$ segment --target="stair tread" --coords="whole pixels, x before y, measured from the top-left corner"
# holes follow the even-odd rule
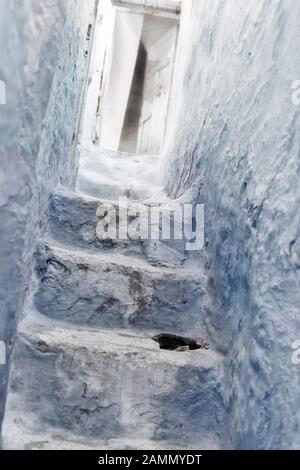
[[[118,195],[126,194],[130,190],[134,199],[147,195],[154,185],[157,178],[157,165],[159,160],[159,156],[141,156],[126,154],[118,152],[112,152],[102,151],[99,147],[85,142],[82,147],[79,171],[77,181],[76,190],[84,194],[97,195],[103,195],[105,192]],[[110,186],[113,190],[112,192],[108,189]]]
[[[74,441],[70,435],[70,440],[64,435],[60,436],[57,430],[50,430],[46,433],[40,433],[38,437],[22,428],[23,433],[21,434],[16,426],[15,435],[12,439],[12,433],[9,437],[3,436],[4,445],[3,446],[4,450],[20,450],[18,449],[30,450],[95,450],[99,451],[104,450],[169,450],[196,450],[196,446],[190,446],[179,441],[157,440],[151,440],[135,438],[123,439],[95,440],[89,439],[86,443]],[[208,435],[208,438],[204,440],[197,446],[197,450],[222,450],[221,444],[213,435],[210,439]]]
[[[81,247],[69,245],[65,245],[55,240],[55,241],[49,236],[40,241],[40,245],[52,251],[53,255],[77,263],[83,263],[91,266],[95,265],[108,264],[140,271],[155,275],[172,275],[174,278],[190,280],[201,277],[201,267],[189,264],[189,268],[187,269],[183,266],[178,267],[156,266],[148,262],[142,258],[136,257],[114,252],[94,251]]]
[[[105,204],[109,203],[113,205],[119,204],[119,199],[108,199],[100,197],[96,197],[83,193],[66,188],[57,188],[52,192],[52,196],[59,197],[72,200],[81,201],[84,203],[88,204],[92,203]],[[159,200],[150,198],[139,200],[121,199],[128,203],[129,207],[132,203],[132,205],[142,203],[146,206],[155,205],[166,205],[171,204],[172,200],[171,202],[165,195],[164,200],[161,195]]]
[[[105,329],[87,329],[83,327],[77,327],[61,321],[51,319],[31,309],[20,323],[18,335],[31,343],[45,342],[50,348],[62,349],[67,346],[70,349],[87,348],[96,354],[104,352],[113,354],[120,357],[127,356],[133,361],[138,361],[146,359],[148,364],[153,363],[168,364],[180,368],[188,365],[204,369],[210,369],[218,363],[223,361],[223,356],[219,353],[212,349],[191,351],[184,352],[161,350],[156,342],[152,341],[152,335],[162,332],[141,332]]]
[[[56,197],[61,197],[73,200],[77,200],[82,201],[88,204],[89,203],[100,203],[104,201],[107,202],[107,200],[105,199],[100,198],[91,196],[87,194],[85,194],[66,188],[57,188],[52,192],[52,196]],[[131,202],[135,202],[133,201],[128,201]]]

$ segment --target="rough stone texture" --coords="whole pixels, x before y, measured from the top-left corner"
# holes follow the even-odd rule
[[[105,209],[113,208],[117,218],[119,215],[119,206],[117,200],[108,204],[108,200],[101,200],[83,195],[78,195],[78,193],[73,191],[60,190],[52,194],[50,199],[49,218],[49,236],[57,242],[74,248],[89,250],[91,252],[99,252],[99,250],[107,253],[120,253],[137,257],[143,259],[156,266],[173,267],[180,267],[185,260],[184,247],[184,241],[177,241],[174,248],[174,241],[164,240],[134,240],[104,239],[98,236],[97,231],[97,225],[101,218],[97,214],[98,209],[102,207],[102,214]],[[140,205],[138,201],[127,200],[128,208],[133,212],[129,222],[137,222],[138,212]],[[167,204],[163,204],[158,208],[165,217],[170,216],[170,212]],[[145,223],[149,224],[149,213],[143,216]],[[142,207],[150,211],[150,205],[146,200],[146,204]],[[154,222],[149,225],[151,229],[156,230],[157,226]]]
[[[224,399],[224,356],[212,348],[190,351],[162,351],[151,338],[165,330],[188,336],[207,337],[206,308],[209,301],[203,267],[191,271],[189,263],[180,267],[167,268],[150,264],[146,256],[138,258],[121,250],[106,252],[100,245],[91,252],[88,242],[79,248],[71,243],[77,226],[69,226],[64,239],[41,241],[36,251],[36,277],[33,282],[34,292],[28,297],[22,320],[19,324],[12,362],[2,436],[4,449],[119,448],[159,448],[163,449],[178,448],[228,448],[231,444],[227,436],[227,411]],[[60,193],[61,202],[69,198],[70,217],[65,211],[65,218],[74,222],[76,209],[80,221],[90,217],[96,201],[89,201],[86,209],[83,197],[73,193],[74,201],[70,202],[71,192]],[[119,167],[119,197],[127,179],[129,157],[122,159],[114,155],[104,159],[109,169],[104,172],[111,180]],[[132,155],[133,165],[143,175],[148,165],[147,159],[137,161]],[[98,180],[104,175],[94,170],[93,180]],[[95,149],[95,157],[101,158],[103,153]],[[57,197],[56,191],[50,201]]]
[[[132,441],[131,448],[138,448],[142,444],[162,448],[197,448],[201,441],[203,448],[218,448],[222,445],[218,438],[224,431],[224,406],[222,398],[223,357],[212,351],[178,353],[163,351],[148,337],[121,332],[76,330],[64,325],[58,325],[33,313],[20,325],[18,340],[15,351],[3,433],[3,445],[5,449],[44,448],[79,448],[83,446],[101,448],[106,444],[110,450],[116,446],[111,440],[120,439],[119,448],[124,449],[128,441]]]
[[[73,249],[58,248],[54,245],[42,244],[37,254],[37,270],[40,280],[39,288],[35,297],[35,304],[40,312],[52,317],[80,324],[115,328],[116,327],[163,330],[191,334],[204,329],[203,315],[204,293],[199,271],[197,272],[198,280],[195,274],[184,269],[172,269],[152,266],[143,260],[127,257],[121,254],[91,254]]]
[[[14,335],[17,317],[22,308],[25,293],[30,276],[33,249],[39,234],[45,224],[49,191],[60,184],[73,185],[77,167],[75,156],[71,153],[76,113],[82,85],[83,72],[86,64],[84,53],[86,46],[86,33],[93,0],[0,0],[0,40],[1,46],[0,79],[5,81],[7,86],[7,105],[0,107],[0,182],[1,186],[0,203],[1,237],[0,256],[1,261],[0,274],[0,336],[10,345]],[[1,381],[5,381],[7,369],[1,366],[0,373]],[[3,402],[3,383],[0,389],[0,401]]]
[[[231,432],[236,448],[300,448],[300,417],[299,404],[300,368],[292,364],[292,343],[300,337],[299,241],[300,231],[299,216],[300,188],[299,184],[300,108],[292,104],[292,82],[300,78],[300,4],[297,0],[231,1],[200,2],[187,0],[184,4],[178,65],[167,145],[165,153],[167,188],[170,195],[177,198],[192,184],[197,184],[199,191],[198,200],[206,204],[206,232],[208,244],[211,292],[215,300],[211,313],[212,336],[218,341],[220,349],[229,353],[231,360],[228,376],[228,403],[231,408]]]

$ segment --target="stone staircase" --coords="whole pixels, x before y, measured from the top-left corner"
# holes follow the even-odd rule
[[[224,370],[224,357],[213,349],[182,352],[160,350],[158,344],[151,339],[154,334],[165,333],[207,337],[207,295],[205,269],[197,264],[189,263],[183,250],[164,242],[116,241],[109,243],[98,238],[96,232],[96,214],[98,206],[125,194],[131,200],[143,198],[148,201],[155,183],[154,171],[158,163],[155,157],[138,157],[123,155],[104,154],[94,147],[83,151],[76,192],[58,191],[51,196],[49,207],[49,232],[36,249],[36,270],[24,314],[19,324],[10,373],[5,416],[2,431],[2,445],[4,449],[214,449],[229,447],[226,437],[227,416],[223,396]]]

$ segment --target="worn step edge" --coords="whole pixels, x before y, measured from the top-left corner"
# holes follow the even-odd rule
[[[27,313],[20,323],[18,330],[18,337],[25,341],[37,346],[40,341],[45,343],[54,350],[64,350],[64,345],[74,349],[85,347],[96,354],[104,351],[120,357],[127,355],[133,362],[136,358],[140,363],[141,358],[146,358],[148,364],[160,363],[165,364],[179,368],[187,366],[195,366],[200,369],[208,370],[216,366],[224,361],[224,356],[212,349],[181,352],[161,350],[156,342],[151,339],[155,331],[143,333],[139,331],[138,333],[121,330],[101,329],[87,329],[83,327],[77,327],[65,322],[58,320],[54,320],[39,313],[33,307],[28,306]]]
[[[81,442],[77,442],[71,439],[67,441],[65,436],[61,436],[56,432],[41,433],[36,439],[30,434],[23,433],[21,434],[16,431],[14,438],[10,437],[4,435],[2,439],[2,450],[77,450],[88,451],[95,450],[99,451],[128,450],[157,450],[161,451],[170,450],[179,450],[183,451],[188,450],[222,450],[222,444],[216,441],[216,437],[208,438],[202,442],[200,446],[196,449],[187,445],[177,442],[147,440],[131,439],[91,440],[86,445]]]
[[[189,264],[189,269],[185,269],[184,266],[175,268],[162,266],[154,266],[142,258],[132,256],[128,256],[119,252],[118,253],[101,251],[90,251],[78,246],[74,247],[68,245],[60,244],[49,236],[41,240],[36,250],[36,254],[40,253],[43,256],[42,250],[46,250],[50,254],[57,258],[64,259],[69,262],[76,264],[84,264],[92,267],[94,266],[109,265],[126,268],[134,270],[146,272],[147,274],[159,276],[171,276],[175,279],[190,280],[197,283],[196,278],[201,279],[203,274],[200,268],[194,271],[193,272]]]

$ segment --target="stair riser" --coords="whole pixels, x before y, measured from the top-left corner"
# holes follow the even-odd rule
[[[13,369],[7,408],[16,404],[21,395],[27,406],[27,412],[33,416],[32,427],[37,420],[46,428],[57,428],[57,434],[62,431],[71,433],[82,441],[91,439],[129,438],[133,436],[143,439],[179,440],[183,443],[198,442],[209,434],[220,432],[225,421],[224,406],[221,398],[222,368],[219,364],[207,370],[194,367],[183,367],[157,362],[147,364],[147,355],[127,352],[123,356],[115,352],[93,351],[84,347],[73,349],[66,346],[48,347],[39,348],[36,342],[32,343],[19,338],[15,349],[15,362],[18,366]]]
[[[180,265],[185,258],[185,245],[183,241],[176,241],[172,240],[168,241],[150,240],[120,240],[116,238],[112,240],[102,240],[97,234],[97,225],[100,219],[97,215],[97,211],[100,206],[98,201],[86,200],[76,197],[67,197],[61,194],[56,194],[51,196],[50,200],[49,217],[49,225],[53,238],[73,247],[94,249],[103,251],[116,250],[145,259],[151,263],[163,266],[173,266]],[[115,210],[118,218],[118,206],[115,204]],[[129,222],[135,219],[130,217]]]
[[[50,204],[49,217],[51,233],[57,238],[74,246],[91,247],[100,249],[124,248],[134,244],[138,247],[140,243],[123,240],[101,240],[97,235],[97,224],[100,218],[96,216],[99,205],[98,201],[89,200],[88,202],[80,198],[69,198],[59,195],[53,195],[50,200]]]
[[[37,253],[37,271],[40,277],[40,282],[35,298],[35,304],[39,311],[53,318],[57,318],[79,324],[107,327],[130,327],[160,329],[189,333],[189,329],[194,333],[196,328],[201,328],[201,324],[203,300],[203,292],[199,282],[192,279],[177,278],[174,274],[167,275],[145,272],[133,268],[108,263],[100,266],[82,263],[64,259],[47,250]]]

